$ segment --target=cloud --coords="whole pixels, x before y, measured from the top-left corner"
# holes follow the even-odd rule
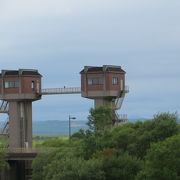
[[[178,83],[180,75],[180,27],[179,20],[180,14],[179,10],[180,6],[180,0],[171,1],[167,0],[153,0],[149,1],[139,0],[77,0],[6,0],[0,2],[0,57],[1,69],[36,68],[43,76],[43,88],[53,87],[76,86],[80,86],[80,78],[79,71],[86,65],[99,65],[108,64],[121,65],[126,72],[127,83],[130,87],[130,93],[126,98],[123,105],[122,112],[126,112],[132,116],[136,114],[152,116],[158,110],[179,109],[179,103],[177,99],[180,88]],[[45,99],[35,107],[42,113],[36,116],[41,118],[51,116],[58,116],[58,108],[62,105],[72,112],[81,114],[82,108],[86,115],[91,105],[87,99],[78,98],[74,100],[75,105],[69,107],[73,96],[66,96],[66,98],[59,98],[57,103],[55,98],[52,97],[52,101],[47,99],[47,107]],[[62,114],[68,113],[64,110],[61,110]],[[86,104],[83,105],[77,102],[82,102]],[[88,101],[87,105],[84,101]]]

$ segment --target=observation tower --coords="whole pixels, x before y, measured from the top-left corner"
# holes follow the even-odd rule
[[[9,118],[5,127],[8,131],[9,141],[9,148],[32,148],[32,102],[41,99],[41,74],[37,70],[31,69],[21,69],[17,70],[2,70],[0,76],[0,100],[2,100],[2,103],[0,107],[0,113],[7,113]]]
[[[85,66],[83,70],[80,72],[81,76],[81,95],[86,98],[93,99],[95,104],[95,107],[106,105],[111,107],[113,112],[113,123],[122,122],[126,121],[127,119],[127,115],[121,115],[119,116],[116,111],[121,108],[125,95],[125,94],[129,92],[128,86],[125,85],[125,76],[126,72],[119,66],[108,65],[104,65],[100,67],[94,66]]]

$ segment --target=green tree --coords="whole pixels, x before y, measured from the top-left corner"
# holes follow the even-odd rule
[[[131,156],[127,153],[125,152],[121,152],[116,149],[108,148],[107,149],[103,149],[102,151],[95,152],[97,153],[93,156],[98,159],[96,160],[102,161],[102,170],[105,174],[105,178],[108,180],[110,179],[115,180],[120,180],[118,179],[125,180],[134,180],[135,177],[141,168],[141,161],[136,158]]]
[[[88,117],[88,124],[91,130],[94,130],[96,132],[101,132],[108,129],[112,126],[112,109],[110,107],[106,106],[100,106],[94,109],[92,107],[90,110],[90,115]]]
[[[137,176],[136,180],[145,180],[143,179],[150,180],[179,180],[180,178],[180,135],[176,135],[174,136],[169,138],[164,141],[156,143],[154,143],[148,151],[148,152],[145,158],[145,163],[142,170]]]
[[[9,167],[7,162],[5,158],[6,158],[6,153],[4,149],[2,148],[0,148],[0,172],[4,171],[5,170],[9,168],[7,167]]]
[[[45,179],[44,172],[45,167],[49,164],[56,155],[57,152],[55,151],[45,151],[47,152],[39,153],[38,155],[33,162],[32,166],[33,168],[33,177],[32,175],[33,180],[43,180]]]
[[[141,123],[139,122],[130,125],[132,129],[133,128],[135,130],[131,136],[134,140],[129,143],[127,149],[130,154],[135,156],[141,159],[143,159],[146,154],[147,150],[150,148],[150,144],[154,142],[162,141],[169,137],[170,137],[179,133],[179,126],[177,122],[177,120],[178,118],[176,113],[159,113],[161,114],[156,114],[152,120],[149,120]]]

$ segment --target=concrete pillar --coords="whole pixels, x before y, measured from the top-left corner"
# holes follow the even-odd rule
[[[14,102],[9,102],[9,148],[25,148],[32,147],[32,102],[30,101],[22,101],[20,102],[16,101],[12,101]]]
[[[94,104],[95,108],[99,106],[110,106],[111,108],[112,104],[112,100],[106,99],[102,99],[98,98],[94,100]]]

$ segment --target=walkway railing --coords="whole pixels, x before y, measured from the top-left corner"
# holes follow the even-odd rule
[[[65,88],[54,88],[42,89],[42,93],[40,94],[45,95],[61,94],[80,94],[81,92],[81,88],[79,87],[67,87],[69,88],[63,87]]]

